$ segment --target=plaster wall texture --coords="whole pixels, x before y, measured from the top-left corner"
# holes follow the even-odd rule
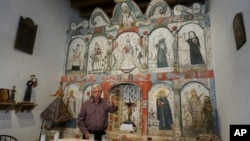
[[[63,72],[65,53],[65,46],[66,30],[69,26],[71,21],[75,18],[76,12],[70,8],[69,0],[17,0],[1,0],[0,3],[0,59],[0,87],[11,89],[14,84],[16,87],[15,101],[20,102],[23,100],[26,83],[30,78],[30,74],[35,74],[38,79],[38,86],[35,88],[30,101],[39,104],[30,112],[20,112],[16,113],[12,110],[5,113],[4,109],[0,111],[0,134],[6,134],[11,135],[22,141],[34,141],[39,139],[40,129],[41,123],[40,114],[51,102],[55,98],[50,96],[52,94],[58,89],[60,78]],[[34,47],[33,54],[31,55],[21,51],[14,49],[14,46],[17,29],[20,16],[31,18],[38,27]]]
[[[230,136],[229,131],[230,124],[249,124],[250,112],[249,108],[250,104],[249,86],[250,78],[249,71],[250,73],[250,55],[249,57],[250,50],[249,46],[250,46],[249,38],[250,32],[249,25],[250,27],[250,9],[249,7],[250,1],[246,0],[235,1],[233,0],[209,0],[209,11],[211,26],[212,47],[214,58],[214,66],[216,83],[217,105],[218,111],[219,129],[220,135],[223,141],[228,141]],[[247,41],[238,52],[236,48],[232,24],[234,16],[240,12],[242,12],[244,20]]]

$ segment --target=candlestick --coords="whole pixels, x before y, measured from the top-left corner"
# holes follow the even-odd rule
[[[54,141],[59,141],[59,132],[57,130],[54,135]]]
[[[42,134],[40,138],[40,141],[46,141],[46,135],[44,134]]]

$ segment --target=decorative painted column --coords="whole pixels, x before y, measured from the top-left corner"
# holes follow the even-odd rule
[[[174,113],[175,117],[174,126],[175,124],[174,131],[175,141],[181,140],[182,134],[182,126],[181,128],[182,123],[180,122],[182,122],[181,118],[182,120],[181,113],[181,98],[179,86],[179,80],[177,79],[178,80],[174,80],[174,86],[173,90],[174,92],[174,96],[175,106],[174,104],[175,109]]]

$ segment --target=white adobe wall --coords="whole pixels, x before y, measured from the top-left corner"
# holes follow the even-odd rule
[[[220,133],[223,141],[229,141],[229,130],[230,124],[250,124],[250,95],[249,91],[250,85],[250,32],[250,0],[241,0],[237,1],[233,0],[209,0],[209,10],[211,25],[212,48],[214,57],[215,71],[216,86],[217,102],[218,114],[220,129]],[[233,29],[232,24],[234,16],[237,12],[242,12],[244,17],[244,21],[246,32],[247,41],[239,51],[236,50]]]
[[[21,102],[23,98],[27,80],[30,79],[30,74],[36,74],[38,79],[38,85],[35,89],[35,91],[32,95],[32,101],[37,103],[38,105],[34,110],[29,113],[25,112],[19,112],[17,113],[13,110],[6,113],[1,110],[0,113],[0,134],[7,134],[15,136],[20,141],[33,141],[38,140],[41,126],[40,114],[55,98],[49,96],[56,91],[62,74],[64,61],[66,32],[74,16],[79,14],[72,10],[68,0],[1,0],[0,3],[0,88],[7,88],[11,89],[13,85],[16,85],[16,91],[17,89],[15,100]],[[33,55],[28,54],[14,49],[14,45],[18,23],[20,16],[32,18],[34,22],[38,27],[34,48]]]

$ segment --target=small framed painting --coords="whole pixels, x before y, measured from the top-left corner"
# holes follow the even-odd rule
[[[31,18],[25,18],[21,16],[19,22],[17,32],[14,48],[19,50],[25,52],[32,55],[34,46],[36,36],[37,28],[37,24],[36,26]]]
[[[237,13],[234,18],[233,21],[233,26],[235,41],[236,45],[236,49],[239,50],[243,45],[246,41],[246,37],[244,24],[243,17],[242,13]]]
[[[9,98],[9,89],[1,88],[0,89],[0,102],[8,102]]]

